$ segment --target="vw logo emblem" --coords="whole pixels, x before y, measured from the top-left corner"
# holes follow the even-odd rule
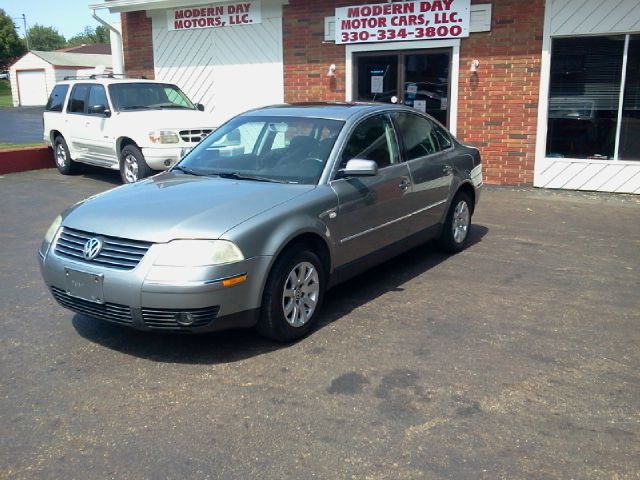
[[[95,237],[88,240],[85,244],[83,250],[83,258],[86,260],[92,260],[97,257],[101,250],[102,250],[103,244],[102,240]]]

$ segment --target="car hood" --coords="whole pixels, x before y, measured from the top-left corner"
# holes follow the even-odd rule
[[[165,172],[137,183],[122,186],[87,199],[66,212],[63,222],[64,226],[93,233],[158,243],[165,242],[175,239],[189,239],[193,238],[216,239],[233,227],[257,215],[314,189],[313,185],[280,184],[245,180],[233,180],[214,177],[199,177],[179,173]]]
[[[129,121],[133,121],[138,125],[144,125],[147,130],[162,129],[216,128],[212,114],[195,110],[167,109],[156,109],[154,110],[139,110],[119,112],[118,114]]]

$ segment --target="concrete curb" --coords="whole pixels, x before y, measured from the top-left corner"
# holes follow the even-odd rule
[[[16,148],[0,150],[0,174],[14,173],[39,169],[54,168],[55,166],[52,151],[50,147],[28,147],[24,148]]]

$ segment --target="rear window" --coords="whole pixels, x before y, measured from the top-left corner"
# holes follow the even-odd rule
[[[45,108],[46,111],[58,112],[62,112],[64,102],[70,85],[63,84],[65,85],[56,85],[53,89],[51,93]]]

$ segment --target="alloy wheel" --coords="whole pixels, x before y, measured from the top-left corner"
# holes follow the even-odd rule
[[[127,154],[124,158],[123,163],[124,175],[127,183],[135,183],[138,179],[138,161],[135,156],[131,154]]]
[[[282,308],[285,319],[289,325],[296,327],[300,327],[308,323],[315,312],[320,293],[320,287],[319,276],[316,268],[312,263],[304,261],[298,264],[291,270],[286,279],[282,297]]]
[[[464,242],[468,233],[470,222],[470,211],[467,202],[462,199],[456,206],[453,215],[452,230],[454,241],[459,244]]]

